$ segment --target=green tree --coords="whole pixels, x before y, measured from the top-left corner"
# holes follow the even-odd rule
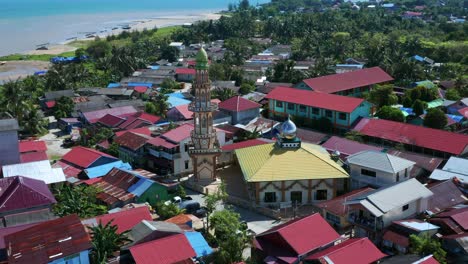
[[[164,79],[160,86],[162,88],[160,92],[164,94],[172,93],[174,89],[175,90],[181,89],[181,85],[176,81],[172,79],[168,78],[167,78],[165,79]]]
[[[223,202],[227,199],[226,187],[223,181],[221,183],[218,187],[217,191],[214,193],[207,194],[205,198],[205,206],[207,209],[207,220],[206,231],[210,230],[210,217],[215,210],[218,205]]]
[[[392,106],[384,106],[377,112],[376,116],[382,119],[390,120],[400,122],[404,122],[405,118],[403,114],[399,109],[391,107]]]
[[[235,96],[236,95],[234,91],[231,89],[225,88],[219,89],[221,88],[218,88],[213,91],[213,96],[214,98],[218,98],[220,101],[224,101],[230,98]]]
[[[245,82],[241,84],[239,91],[240,94],[244,95],[254,91],[255,90],[255,86],[251,84]]]
[[[155,207],[157,213],[162,219],[163,220],[168,219],[177,215],[182,214],[186,211],[184,210],[179,208],[177,204],[171,203],[166,204],[162,202],[158,202]]]
[[[427,106],[428,105],[424,102],[418,99],[417,99],[414,103],[412,107],[414,112],[416,116],[419,116],[423,114],[425,109]]]
[[[128,237],[129,230],[119,233],[117,232],[118,228],[116,225],[113,225],[113,219],[103,226],[101,220],[98,225],[93,227],[89,227],[91,233],[93,249],[91,251],[91,255],[92,263],[98,264],[102,264],[107,263],[107,259],[113,256],[113,252],[119,251],[122,246],[132,241]]]
[[[72,99],[68,97],[63,96],[56,100],[56,104],[54,107],[54,116],[58,119],[68,117],[70,116],[74,109],[74,103]]]
[[[461,97],[457,90],[458,89],[452,88],[450,89],[448,89],[445,94],[445,98],[449,100],[457,101],[457,100],[461,99]]]
[[[147,112],[149,113],[163,117],[166,117],[167,110],[170,108],[170,104],[167,102],[168,98],[167,94],[159,93],[158,94],[152,97],[151,97],[149,102],[145,104],[145,109],[149,110],[151,110]],[[149,106],[148,104],[152,104],[154,106]]]
[[[164,59],[170,62],[175,62],[178,60],[179,54],[179,49],[175,47],[170,46],[167,44],[166,44],[161,47],[161,59]]]
[[[85,57],[85,50],[83,48],[79,48],[75,50],[75,57],[79,59],[83,57],[84,55]]]
[[[108,146],[110,147],[106,150],[106,154],[107,153],[112,156],[117,157],[119,156],[119,145],[117,143],[113,142],[113,143]]]
[[[345,138],[351,140],[356,141],[361,143],[364,142],[364,138],[363,140],[364,135],[357,131],[353,130],[351,130],[345,134]]]
[[[87,218],[97,216],[95,215],[105,214],[107,210],[106,206],[99,205],[96,195],[101,191],[93,186],[80,185],[78,186],[72,187],[68,185],[64,185],[56,189],[54,194],[57,200],[57,204],[54,205],[53,210],[55,214],[61,217],[72,214],[77,214],[81,218]]]
[[[437,108],[432,108],[427,111],[427,113],[424,118],[424,126],[437,129],[444,129],[448,123],[447,118],[444,112],[441,110]]]
[[[367,96],[367,100],[372,103],[376,105],[379,109],[380,108],[384,106],[390,106],[396,104],[398,101],[398,97],[394,94],[392,85],[381,85],[370,91]]]
[[[183,184],[179,184],[177,191],[177,195],[182,198],[185,198],[187,195],[185,189],[182,185]]]
[[[110,44],[109,43],[109,42],[101,40],[102,41],[97,41],[91,42],[91,43],[86,50],[86,51],[91,57],[95,59],[102,58],[110,54],[112,49]]]
[[[442,248],[441,243],[435,239],[431,238],[427,236],[418,236],[413,234],[409,236],[410,240],[410,251],[423,257],[432,254],[435,259],[442,264],[448,263],[446,261],[446,252]]]

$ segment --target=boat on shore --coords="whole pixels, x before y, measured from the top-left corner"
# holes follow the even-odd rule
[[[122,26],[123,31],[124,30],[128,30],[131,29],[131,26],[129,25],[124,25],[126,26]]]

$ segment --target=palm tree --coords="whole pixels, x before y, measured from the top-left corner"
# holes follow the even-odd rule
[[[93,248],[91,254],[92,262],[101,264],[102,263],[106,263],[107,259],[112,256],[114,252],[120,250],[120,247],[128,243],[133,241],[126,236],[131,231],[129,230],[119,233],[117,231],[117,226],[112,224],[113,220],[104,225],[103,226],[101,221],[97,226],[89,227],[91,231],[92,240]]]
[[[236,95],[234,91],[230,89],[226,88],[221,88],[223,89],[218,88],[213,92],[215,93],[215,97],[217,97],[220,101],[224,101]]]
[[[4,111],[8,112],[14,116],[18,121],[21,125],[23,118],[24,110],[27,109],[27,101],[28,97],[21,82],[18,78],[18,80],[5,83],[1,92],[0,101],[1,105],[0,106]]]
[[[171,106],[170,105],[167,101],[168,100],[168,96],[164,94],[160,93],[158,93],[158,94],[150,99],[151,103],[155,106],[156,110],[155,109],[155,114],[162,117],[166,117],[166,113]]]
[[[55,214],[59,216],[64,216],[72,214],[78,214],[79,217],[82,218],[92,217],[101,214],[106,213],[106,207],[101,205],[97,204],[97,200],[96,195],[99,191],[95,187],[89,186],[82,186],[70,187],[69,185],[65,185],[60,188],[56,190],[55,196],[58,202],[53,209]]]

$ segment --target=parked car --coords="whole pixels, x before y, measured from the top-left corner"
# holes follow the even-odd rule
[[[195,201],[191,200],[186,200],[188,201],[184,201],[178,204],[180,209],[185,209],[185,212],[188,214],[194,214],[201,208],[199,203]]]
[[[187,197],[181,198],[180,196],[176,196],[174,197],[170,200],[167,201],[163,204],[168,205],[172,203],[176,204],[180,204],[183,201],[193,200],[192,199],[190,196],[185,196]]]

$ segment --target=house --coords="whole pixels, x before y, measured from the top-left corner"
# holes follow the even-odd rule
[[[175,216],[164,221],[166,222],[175,224],[179,226],[187,226],[192,229],[199,229],[203,228],[203,223],[201,219],[191,214],[182,214]]]
[[[323,133],[317,132],[309,129],[299,128],[298,128],[296,129],[297,133],[297,137],[299,137],[303,143],[304,142],[320,145],[328,136],[328,135]],[[277,132],[280,133],[280,131]]]
[[[5,236],[5,244],[8,245],[8,263],[22,263],[26,264],[35,263],[48,263],[53,264],[76,263],[82,263],[86,264],[90,263],[89,256],[89,252],[92,247],[91,239],[77,215],[70,215],[60,218],[41,223],[17,232]]]
[[[131,229],[128,235],[132,242],[124,246],[124,250],[132,247],[135,245],[141,244],[152,241],[179,234],[183,234],[184,230],[177,225],[176,224],[160,221],[142,220]]]
[[[136,264],[152,264],[156,263],[161,264],[188,263],[186,264],[194,263],[192,260],[197,254],[189,242],[184,234],[177,234],[148,242],[131,247],[130,251]]]
[[[181,42],[172,42],[168,45],[171,47],[174,47],[178,49],[179,50],[183,50],[185,49],[185,45]]]
[[[64,172],[61,168],[52,168],[48,159],[47,160],[39,161],[17,164],[2,166],[3,178],[18,176],[23,176],[34,179],[38,180],[43,181],[47,184],[53,184],[65,182],[66,180]]]
[[[278,87],[266,96],[269,101],[269,107],[268,109],[270,118],[284,119],[286,116],[290,115],[308,120],[316,120],[322,118],[328,118],[336,129],[350,129],[355,121],[362,117],[368,117],[371,113],[371,104],[363,99],[311,91],[282,87]]]
[[[241,124],[237,124],[234,126],[238,128],[238,129],[252,133],[257,132],[262,136],[260,137],[271,138],[275,136],[275,127],[280,124],[280,122],[259,116],[259,117],[256,118],[252,120],[245,125]],[[242,132],[236,132],[236,134],[237,134]]]
[[[2,140],[2,144],[0,144],[0,153],[3,153],[0,156],[0,166],[12,164],[17,164],[21,162],[20,157],[18,135],[19,126],[17,120],[7,113],[0,113],[0,137]]]
[[[394,184],[346,201],[345,205],[348,205],[348,220],[354,227],[354,232],[357,237],[368,237],[374,241],[380,241],[381,235],[381,231],[391,225],[392,222],[409,218],[414,216],[427,210],[429,197],[433,195],[431,191],[415,179],[410,179],[405,181]]]
[[[148,157],[147,155],[148,163],[148,167],[155,170],[161,175],[170,174],[178,175],[191,172],[193,171],[192,160],[188,154],[188,150],[191,143],[191,139],[190,135],[193,128],[193,124],[184,124],[148,141],[147,143]],[[216,129],[217,136],[219,144],[222,146],[226,143],[226,132],[220,129]]]
[[[108,114],[122,118],[134,115],[138,112],[133,106],[126,106],[122,107],[110,108],[105,109],[88,112],[81,112],[80,114],[80,118],[87,123],[90,124],[96,123],[97,121]]]
[[[130,100],[134,91],[133,89],[121,88],[80,88],[79,90],[78,88],[78,93],[82,94],[93,95],[103,95],[115,100]]]
[[[218,104],[219,109],[223,112],[231,116],[232,120],[232,124],[245,123],[250,121],[255,118],[259,116],[260,110],[261,105],[257,103],[244,98],[240,96],[235,96],[222,102]]]
[[[368,150],[366,151],[359,152],[348,157],[346,162],[349,167],[351,179],[351,189],[358,189],[367,186],[371,186],[377,188],[387,186],[397,182],[408,180],[410,177],[410,173],[415,163],[411,161],[388,154],[389,153]]]
[[[338,74],[355,71],[363,69],[364,65],[360,64],[336,64],[334,68],[336,73]]]
[[[7,245],[5,243],[5,236],[26,229],[35,225],[39,223],[40,222],[36,223],[28,224],[14,226],[12,227],[8,227],[0,228],[0,261],[7,263],[8,257]]]
[[[195,76],[196,71],[192,68],[177,68],[175,71],[176,76],[176,80],[179,82],[192,82]]]
[[[248,147],[234,150],[240,171],[235,174],[242,173],[244,181],[250,200],[261,206],[278,207],[282,204],[309,204],[331,199],[337,196],[337,192],[343,191],[345,183],[348,179],[349,175],[341,166],[331,159],[326,150],[317,145],[302,142],[296,135],[296,128],[292,120],[288,120],[281,125],[281,134],[276,143],[271,143]]]
[[[73,148],[58,161],[53,165],[53,168],[61,168],[68,179],[72,177],[77,178],[85,169],[89,169],[95,167],[119,161],[119,159],[105,153],[90,148],[86,148],[81,146],[78,146]]]
[[[305,258],[303,262],[305,264],[309,263],[312,264],[326,263],[341,264],[345,264],[350,263],[350,259],[354,263],[380,263],[380,260],[386,257],[368,238],[352,238],[333,246],[328,248],[324,250],[318,252]]]
[[[37,161],[48,160],[48,157],[46,153],[47,149],[47,144],[43,141],[20,141],[19,143],[20,161],[23,163],[32,162]]]
[[[349,200],[359,197],[370,192],[374,191],[374,189],[369,187],[364,188],[358,189],[342,195],[327,201],[321,202],[315,205],[321,209],[320,213],[325,220],[337,230],[342,232],[348,230],[351,224],[348,222],[347,207],[344,203]]]
[[[385,152],[392,155],[415,162],[415,164],[410,174],[410,178],[419,176],[427,177],[442,164],[444,160],[441,158],[431,156],[412,152],[395,149],[390,149]]]
[[[53,195],[44,181],[37,180],[21,176],[15,176],[6,178],[0,179],[0,204],[2,205],[0,209],[0,219],[2,227],[8,227],[38,222],[53,219],[54,215],[51,210],[56,201]]]
[[[188,106],[190,105],[188,104],[183,104],[185,105],[180,105],[173,107],[168,111],[167,112],[167,116],[168,120],[175,122],[178,121],[185,121],[193,119],[193,112],[189,111]]]
[[[51,109],[55,106],[56,102],[56,100],[60,99],[61,97],[65,97],[72,98],[76,96],[73,90],[59,90],[57,91],[51,91],[45,92],[44,96],[40,98],[39,99],[42,109],[46,110],[50,110]]]
[[[359,97],[364,93],[369,92],[375,85],[387,83],[393,81],[393,78],[380,68],[378,67],[373,67],[360,70],[330,75],[303,80],[303,81],[295,86],[297,89],[310,90],[323,93]]]
[[[258,262],[262,263],[270,261],[273,263],[294,263],[307,256],[319,251],[324,248],[332,246],[340,239],[339,234],[317,213],[305,217],[292,220],[272,228],[256,236],[253,241],[252,251],[251,255],[256,257]]]
[[[400,253],[405,254],[409,252],[410,242],[410,235],[424,236],[431,237],[435,235],[438,231],[439,227],[428,222],[416,219],[408,219],[406,220],[394,221],[385,232],[382,238],[382,244],[386,249],[391,250],[395,250]]]
[[[447,107],[447,112],[451,114],[460,114],[460,110],[463,114],[465,108],[468,107],[468,98],[463,98],[452,104],[448,106]]]
[[[429,189],[434,195],[430,197],[426,213],[429,215],[434,215],[454,206],[468,202],[468,198],[460,190],[455,183],[451,180],[447,180],[442,182],[437,182],[428,186]]]
[[[380,152],[384,150],[384,148],[374,146],[361,143],[349,139],[333,136],[326,141],[326,142],[322,144],[322,147],[326,149],[330,154],[334,153],[339,154],[339,156],[342,160],[346,160],[347,157],[360,152],[365,151],[375,151]]]
[[[462,190],[466,195],[468,192],[468,160],[463,158],[454,157],[450,157],[449,159],[442,169],[437,169],[433,171],[429,178],[431,180],[436,181],[440,181],[453,180],[456,184],[460,190]]]
[[[417,261],[412,263],[413,264],[439,264],[439,262],[434,258],[432,254],[430,255],[429,255]]]
[[[168,97],[167,102],[171,108],[174,107],[176,107],[182,105],[190,104],[191,101],[184,98],[186,97],[181,93],[171,93],[173,94],[168,94]]]
[[[388,120],[363,118],[359,122],[353,129],[364,135],[367,140],[377,144],[386,145],[402,144],[408,150],[444,158],[447,158],[453,155],[462,155],[468,152],[468,136],[441,130],[417,126]]]
[[[270,143],[273,142],[267,139],[259,138],[257,139],[253,139],[247,140],[225,145],[221,147],[222,153],[218,158],[218,162],[221,164],[225,164],[234,162],[234,150],[254,146]]]
[[[274,90],[275,88],[280,87],[293,87],[293,84],[291,83],[287,83],[269,82],[263,82],[262,84],[257,86],[257,92],[264,93],[262,94],[267,94]]]
[[[133,228],[142,221],[152,221],[152,217],[147,205],[142,207],[138,207],[120,211],[101,215],[95,217],[82,220],[83,225],[90,227],[94,227],[100,224],[105,225],[112,221],[112,225],[117,226],[117,233],[122,233],[129,230]]]
[[[134,164],[138,166],[142,166],[146,162],[145,158],[146,154],[145,147],[146,144],[152,137],[141,134],[131,132],[127,132],[122,135],[115,138],[114,143],[119,144],[119,158],[125,162],[130,162],[128,163]]]
[[[117,130],[126,130],[138,128],[152,125],[158,122],[161,118],[161,117],[149,114],[142,111],[129,116],[122,117],[113,115],[111,114],[107,114],[101,118],[95,123],[97,123],[103,126]]]
[[[423,14],[420,12],[409,11],[405,11],[402,16],[402,18],[407,19],[421,19]]]

